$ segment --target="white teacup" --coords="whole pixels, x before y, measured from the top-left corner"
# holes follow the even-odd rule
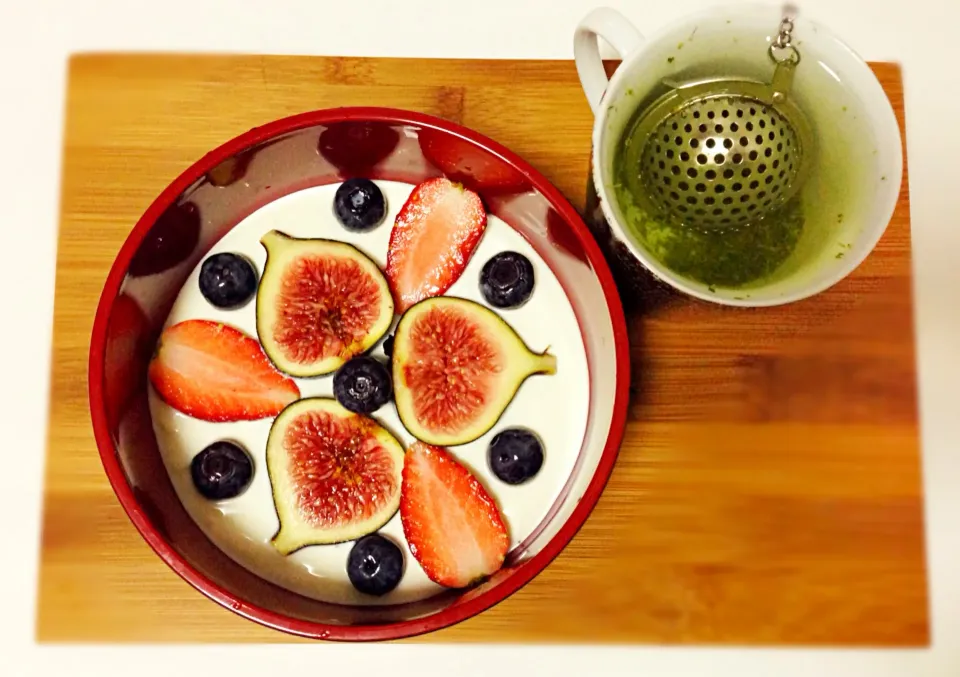
[[[773,68],[766,51],[776,37],[782,16],[781,8],[764,5],[723,5],[673,23],[645,39],[620,13],[608,8],[598,8],[584,18],[575,32],[575,59],[581,83],[596,117],[592,137],[592,180],[612,241],[601,243],[633,258],[656,277],[682,292],[707,301],[738,306],[770,306],[796,301],[821,292],[844,278],[862,262],[883,235],[897,203],[903,172],[902,144],[899,127],[889,100],[868,64],[824,26],[799,15],[795,20],[791,38],[801,55],[790,96],[800,104],[812,124],[817,146],[815,168],[807,181],[804,204],[808,223],[793,254],[768,279],[741,289],[711,286],[677,274],[653,257],[635,233],[628,229],[613,190],[613,159],[624,131],[637,109],[647,104],[665,76],[682,82],[707,77],[749,77],[769,83]],[[606,79],[597,38],[601,37],[623,58],[612,78]]]

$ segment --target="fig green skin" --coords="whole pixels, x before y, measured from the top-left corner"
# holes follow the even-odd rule
[[[548,352],[536,353],[529,348],[511,326],[492,310],[477,302],[459,297],[439,296],[420,301],[404,313],[395,331],[392,358],[394,397],[401,422],[410,434],[422,442],[433,445],[446,447],[463,445],[478,439],[495,426],[525,381],[533,375],[553,375],[557,368],[556,357]],[[441,306],[458,307],[485,328],[488,340],[495,340],[507,358],[507,366],[500,379],[499,392],[492,393],[491,402],[474,421],[468,421],[457,433],[445,434],[432,432],[417,418],[413,408],[413,393],[404,376],[404,367],[412,358],[408,339],[411,326],[424,311]]]
[[[389,329],[393,319],[394,301],[385,277],[375,262],[355,246],[340,241],[321,238],[296,238],[277,230],[272,230],[261,238],[261,243],[267,253],[267,257],[256,298],[257,334],[264,352],[279,371],[292,377],[307,378],[322,376],[333,372],[351,358],[367,351],[381,339]],[[350,258],[356,261],[370,276],[380,289],[379,317],[362,340],[345,353],[329,357],[310,364],[297,363],[285,358],[279,345],[273,338],[273,300],[278,292],[286,264],[295,259],[296,252],[311,251],[316,254]]]
[[[295,401],[286,407],[276,418],[272,424],[267,443],[266,462],[274,505],[281,526],[270,541],[280,554],[287,556],[305,547],[316,545],[329,545],[352,541],[377,531],[393,518],[399,509],[403,462],[405,451],[401,443],[388,431],[371,418],[348,411],[334,399],[325,397],[312,397]],[[341,418],[358,418],[370,425],[369,434],[375,436],[393,460],[396,477],[396,491],[382,510],[363,522],[346,524],[324,529],[306,523],[299,518],[296,508],[289,503],[289,494],[295,487],[286,479],[285,464],[286,456],[280,442],[285,426],[298,415],[311,410],[320,410]]]

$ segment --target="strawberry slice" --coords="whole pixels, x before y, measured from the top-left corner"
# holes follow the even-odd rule
[[[412,553],[430,579],[443,586],[454,588],[465,587],[496,572],[502,565],[509,546],[507,530],[495,503],[479,481],[445,449],[416,442],[406,452],[402,477],[400,513],[404,534]]]
[[[277,372],[263,352],[259,342],[235,328],[207,320],[187,320],[166,328],[161,335],[157,350],[149,365],[148,374],[151,383],[162,399],[177,410],[199,419],[218,422],[260,419],[277,415],[285,406],[300,398],[299,388],[294,381]]]
[[[443,294],[460,276],[466,266],[486,227],[487,217],[482,202],[477,194],[442,176],[424,181],[415,188],[399,212],[392,230],[387,258],[386,272],[399,314],[425,298]]]

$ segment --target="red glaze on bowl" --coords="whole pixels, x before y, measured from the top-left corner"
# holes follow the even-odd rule
[[[107,278],[94,323],[89,361],[89,394],[94,432],[104,469],[123,508],[145,540],[174,571],[209,598],[247,618],[276,629],[311,638],[360,641],[398,639],[448,627],[495,605],[535,577],[572,539],[595,505],[612,470],[624,430],[630,381],[627,332],[622,307],[608,266],[582,219],[557,189],[522,159],[490,139],[447,121],[418,113],[382,108],[337,108],[296,115],[251,130],[207,154],[178,177],[147,209],[121,248]],[[573,305],[585,344],[590,375],[590,408],[586,435],[573,473],[547,517],[527,540],[509,554],[506,567],[482,584],[467,591],[450,591],[420,602],[394,606],[349,607],[308,599],[264,581],[220,552],[191,520],[177,498],[161,460],[150,418],[145,375],[150,349],[186,277],[214,243],[242,219],[264,205],[299,189],[338,182],[355,175],[413,183],[444,174],[477,189],[489,210],[521,233],[556,274]]]

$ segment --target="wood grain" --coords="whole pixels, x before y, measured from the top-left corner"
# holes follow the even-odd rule
[[[415,641],[628,642],[735,644],[926,645],[929,640],[918,437],[907,188],[905,181],[899,209],[879,247],[851,277],[818,298],[777,309],[741,312],[675,298],[630,318],[634,371],[629,427],[614,474],[595,512],[568,548],[546,571],[512,598],[473,620]],[[499,140],[532,162],[582,210],[586,186],[591,118],[571,62],[449,61],[238,56],[82,55],[70,62],[55,311],[52,384],[37,633],[40,641],[297,641],[220,609],[180,580],[146,546],[119,507],[102,472],[91,431],[86,392],[87,341],[103,279],[121,242],[154,196],[187,165],[213,147],[259,123],[309,109],[351,104],[390,105],[441,115]],[[900,69],[884,63],[875,67],[902,121]]]

